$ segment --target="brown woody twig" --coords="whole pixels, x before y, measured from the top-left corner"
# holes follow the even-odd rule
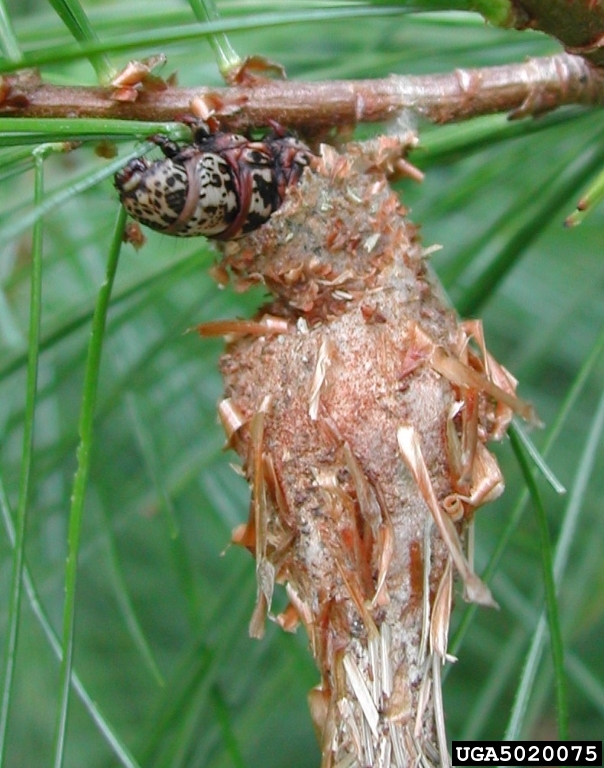
[[[451,73],[414,76],[391,76],[383,79],[315,82],[283,81],[263,81],[251,87],[207,88],[179,88],[170,86],[163,89],[140,87],[132,101],[117,100],[115,89],[98,87],[67,87],[52,85],[18,75],[5,77],[0,85],[0,115],[9,116],[54,118],[63,117],[114,118],[151,121],[170,121],[191,113],[193,103],[215,115],[226,129],[243,130],[275,121],[307,133],[366,122],[381,122],[393,119],[404,109],[411,109],[436,123],[448,123],[486,114],[510,112],[512,117],[532,116],[569,104],[600,105],[604,103],[604,73],[590,65],[580,56],[562,54],[543,58],[532,58],[520,64],[457,70]]]
[[[581,55],[593,65],[598,66],[604,65],[604,2],[599,0],[512,0],[513,14],[513,26],[517,29],[529,28],[541,31],[558,39],[564,46],[567,52]]]

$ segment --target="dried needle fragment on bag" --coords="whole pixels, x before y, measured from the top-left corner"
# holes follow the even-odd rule
[[[516,380],[486,351],[480,323],[460,323],[429,272],[417,231],[390,187],[384,170],[395,165],[401,151],[395,140],[383,138],[369,148],[354,144],[343,155],[325,146],[267,223],[239,240],[223,243],[224,263],[241,286],[262,280],[274,298],[254,321],[233,321],[213,330],[229,334],[230,341],[220,363],[226,391],[219,410],[231,445],[240,455],[252,495],[248,522],[234,532],[234,541],[247,547],[256,559],[258,591],[250,632],[261,636],[276,582],[285,584],[291,605],[276,619],[287,629],[304,624],[321,680],[310,696],[311,712],[322,747],[322,767],[448,766],[439,670],[445,661],[454,572],[462,578],[465,598],[488,606],[496,603],[466,557],[462,541],[476,509],[503,492],[503,478],[485,443],[503,436],[514,411],[532,419],[532,409],[515,395]]]

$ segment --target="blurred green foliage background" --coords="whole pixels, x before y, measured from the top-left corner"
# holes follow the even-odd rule
[[[216,365],[222,344],[185,331],[201,321],[249,315],[264,298],[260,290],[243,296],[218,288],[208,274],[217,254],[205,240],[182,241],[150,232],[144,249],[123,248],[108,317],[78,570],[74,666],[84,689],[102,715],[94,717],[73,691],[66,732],[65,766],[95,768],[137,764],[146,768],[314,768],[320,759],[306,706],[306,692],[318,681],[303,632],[288,636],[271,624],[261,642],[247,638],[247,625],[255,598],[254,564],[246,552],[227,547],[233,527],[247,518],[248,488],[230,467],[215,409],[222,392]],[[554,545],[570,519],[569,559],[560,581],[560,618],[566,650],[571,738],[602,738],[604,716],[603,450],[601,443],[604,311],[603,209],[596,210],[578,229],[563,229],[563,222],[604,160],[602,112],[570,108],[540,119],[511,125],[502,117],[482,118],[461,126],[434,127],[418,122],[422,143],[411,159],[427,172],[425,183],[404,182],[399,189],[427,244],[443,244],[432,262],[456,306],[466,315],[483,317],[489,350],[519,378],[521,395],[533,402],[546,426],[530,436],[542,448],[572,388],[586,375],[548,455],[548,463],[569,492],[561,497],[539,479]],[[50,156],[43,169],[46,197],[66,187],[67,198],[44,216],[42,338],[25,555],[39,601],[56,633],[61,636],[68,526],[86,351],[96,295],[102,282],[119,203],[109,177],[80,192],[72,184],[108,167],[89,141],[73,153]],[[460,14],[410,15],[372,8],[362,17],[341,6],[342,16],[292,22],[291,13],[326,11],[324,3],[233,1],[219,3],[220,15],[241,25],[229,38],[241,55],[259,53],[284,64],[291,79],[367,78],[501,64],[559,51],[557,44],[542,35],[489,29],[479,18]],[[454,739],[502,739],[543,604],[539,533],[530,505],[518,506],[526,490],[508,442],[495,448],[508,480],[505,496],[476,515],[477,571],[487,567],[502,536],[509,537],[491,585],[502,610],[475,612],[444,684],[448,733]],[[0,475],[13,516],[17,507],[22,450],[32,244],[30,220],[34,182],[29,151],[3,118],[0,129]],[[85,1],[84,8],[116,69],[131,59],[163,51],[182,85],[221,84],[212,51],[188,4],[171,0],[140,2]],[[23,601],[4,765],[34,768],[53,765],[60,665],[27,595]],[[73,40],[48,2],[14,0],[6,5],[23,53],[58,49],[58,57],[42,69],[43,78],[58,84],[96,84],[95,71],[84,57],[61,62],[60,50]],[[547,642],[521,720],[521,738],[557,738],[551,663]],[[6,636],[13,552],[7,532],[0,536],[0,639]],[[457,626],[467,610],[459,595],[454,619]],[[201,30],[198,39],[173,40],[196,26]],[[142,46],[128,50],[123,42],[136,33]],[[359,133],[370,135],[389,126],[364,126]],[[136,144],[120,143],[122,156]]]

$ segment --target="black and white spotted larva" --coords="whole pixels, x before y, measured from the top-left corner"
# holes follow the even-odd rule
[[[181,146],[161,135],[153,136],[149,139],[159,146],[165,158],[152,162],[142,157],[131,161],[115,175],[115,183],[122,203],[130,215],[141,224],[166,234],[182,237],[202,236],[224,240],[237,238],[261,226],[282,203],[288,186],[298,181],[311,156],[310,149],[291,135],[277,129],[260,141],[254,141],[241,135],[219,131],[210,132],[204,123],[196,125],[193,143]]]

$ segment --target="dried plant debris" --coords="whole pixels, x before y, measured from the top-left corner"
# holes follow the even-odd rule
[[[230,340],[220,363],[227,393],[219,409],[230,446],[240,454],[252,493],[249,521],[234,532],[233,541],[250,549],[256,560],[258,596],[249,631],[261,637],[267,614],[291,631],[299,621],[305,626],[322,679],[310,695],[311,712],[322,747],[322,768],[448,766],[439,672],[446,659],[454,570],[462,577],[466,599],[495,606],[491,593],[474,572],[465,552],[464,539],[476,509],[503,492],[503,478],[485,443],[503,436],[514,411],[533,420],[532,409],[515,395],[516,380],[486,351],[480,323],[460,323],[430,274],[417,232],[386,178],[402,166],[399,142],[384,138],[369,146],[354,145],[341,154],[326,146],[266,225],[240,239],[222,244],[224,263],[241,286],[262,280],[275,298],[255,321],[233,321],[201,327],[203,333],[224,333]],[[271,602],[275,583],[285,583],[290,604],[280,616],[272,617]]]

